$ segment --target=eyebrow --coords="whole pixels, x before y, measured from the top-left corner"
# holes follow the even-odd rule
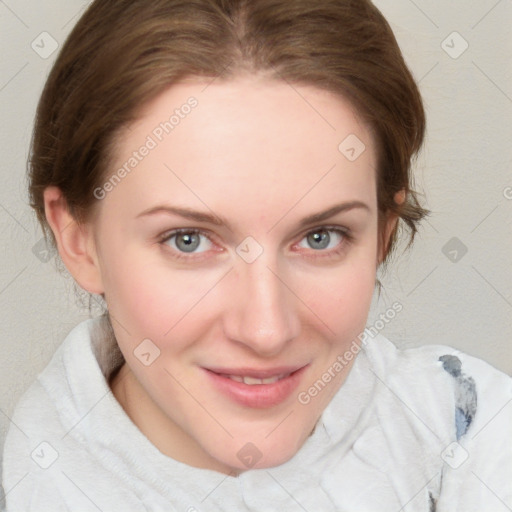
[[[143,211],[136,216],[136,218],[144,217],[162,213],[174,215],[187,219],[203,223],[207,223],[218,226],[225,226],[232,230],[230,223],[222,217],[212,213],[202,212],[183,207],[177,207],[169,205],[159,205]],[[311,224],[321,222],[330,218],[339,213],[358,208],[370,211],[369,206],[361,201],[350,201],[335,205],[321,212],[312,214],[305,217],[298,223],[300,227]]]

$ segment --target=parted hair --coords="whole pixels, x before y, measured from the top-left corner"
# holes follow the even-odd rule
[[[98,200],[93,192],[110,174],[116,139],[122,128],[136,119],[142,107],[180,79],[197,77],[228,80],[242,74],[258,73],[293,84],[311,85],[338,94],[350,102],[374,134],[377,151],[377,193],[380,233],[389,214],[398,215],[400,221],[386,249],[386,259],[396,244],[397,232],[401,225],[409,228],[409,244],[413,240],[419,221],[428,213],[420,204],[413,188],[411,165],[422,145],[425,132],[425,114],[418,86],[406,64],[390,26],[378,9],[368,0],[94,0],[82,16],[63,45],[49,75],[38,105],[29,162],[29,198],[45,234],[55,245],[55,239],[45,217],[43,193],[46,187],[54,185],[60,188],[71,213],[79,223],[88,220]],[[405,202],[395,202],[395,194],[405,190]]]

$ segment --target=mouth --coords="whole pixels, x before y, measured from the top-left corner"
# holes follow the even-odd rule
[[[299,385],[305,370],[309,365],[273,368],[271,369],[229,368],[202,368],[218,390],[232,401],[244,406],[254,408],[266,408],[278,405],[288,399],[293,392]]]
[[[272,377],[264,378],[257,378],[249,376],[236,375],[226,374],[219,374],[220,376],[248,385],[272,384],[281,380],[288,377],[292,372],[278,375]]]

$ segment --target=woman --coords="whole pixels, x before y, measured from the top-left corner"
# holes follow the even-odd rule
[[[411,187],[410,164],[423,142],[425,123],[421,97],[387,22],[370,2],[282,0],[94,1],[67,40],[48,80],[39,105],[31,159],[30,190],[33,207],[72,276],[83,289],[106,300],[107,314],[76,326],[17,407],[4,452],[4,481],[8,510],[469,510],[501,510],[510,505],[511,446],[503,446],[504,432],[511,427],[511,379],[481,361],[442,345],[400,351],[366,322],[378,270],[392,252],[400,223],[409,227],[412,236],[425,213]],[[400,313],[399,302],[385,316]]]

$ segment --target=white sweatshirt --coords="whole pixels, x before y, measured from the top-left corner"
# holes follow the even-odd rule
[[[18,403],[5,443],[3,463],[3,484],[8,512],[104,512],[159,511],[202,512],[206,511],[317,512],[434,512],[504,512],[512,510],[512,379],[482,361],[445,346],[430,346],[400,351],[381,334],[368,341],[360,351],[345,383],[327,406],[313,432],[293,458],[277,467],[247,471],[236,477],[189,466],[162,454],[133,424],[107,386],[110,374],[119,364],[119,352],[102,339],[99,319],[84,321],[71,331],[48,365]]]

